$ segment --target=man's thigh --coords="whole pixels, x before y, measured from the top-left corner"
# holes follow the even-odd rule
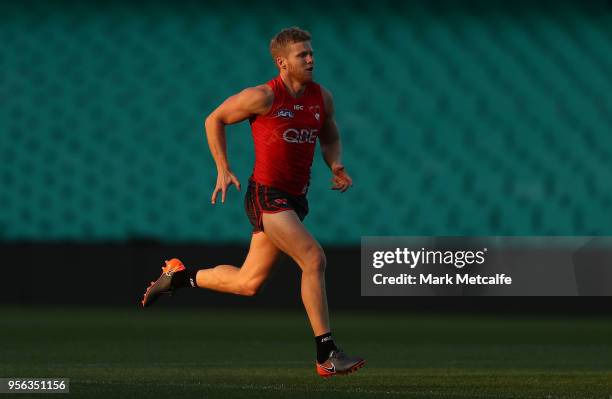
[[[249,281],[257,281],[263,283],[272,271],[277,260],[281,252],[267,235],[263,231],[252,235],[249,251],[245,260],[240,270],[241,277]]]
[[[313,257],[320,256],[323,252],[319,244],[302,223],[297,215],[293,210],[275,213],[265,213],[263,216],[263,223],[265,232],[276,247],[291,257],[303,268]]]

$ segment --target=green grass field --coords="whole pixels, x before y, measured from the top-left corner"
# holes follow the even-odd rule
[[[454,316],[417,316],[406,313],[335,313],[333,319],[334,334],[341,347],[368,358],[368,365],[357,373],[322,381],[314,372],[314,344],[304,315],[300,312],[277,312],[252,309],[231,310],[111,309],[69,309],[0,308],[0,377],[67,377],[71,379],[70,397],[106,398],[317,398],[321,397],[344,398],[612,398],[612,321],[599,319],[567,319]],[[66,396],[49,394],[35,397]]]

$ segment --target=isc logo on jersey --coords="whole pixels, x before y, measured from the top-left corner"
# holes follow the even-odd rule
[[[293,143],[316,143],[318,129],[305,129],[307,128],[297,129],[291,128],[286,130],[283,134],[283,138],[286,142]]]

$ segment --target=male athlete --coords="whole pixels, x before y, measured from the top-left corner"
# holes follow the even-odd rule
[[[312,80],[314,60],[310,34],[298,28],[281,30],[271,41],[270,50],[280,75],[265,84],[246,89],[226,100],[207,117],[205,126],[209,146],[217,167],[218,177],[211,201],[215,205],[219,193],[224,204],[229,186],[233,184],[240,190],[240,182],[231,170],[226,153],[226,139],[225,126],[246,120],[250,121],[255,147],[255,164],[245,197],[245,209],[253,228],[249,252],[242,266],[220,265],[209,269],[189,270],[177,259],[167,260],[162,274],[147,290],[142,301],[144,307],[153,303],[160,295],[182,287],[196,287],[247,296],[255,295],[269,276],[280,252],[288,254],[301,268],[301,297],[315,336],[317,351],[316,371],[323,377],[349,373],[365,366],[365,360],[347,355],[336,347],[331,335],[325,286],[326,259],[322,248],[301,222],[309,211],[306,197],[317,137],[325,160],[332,172],[332,189],[344,192],[353,184],[341,161],[341,143],[334,116],[334,106],[331,94]]]

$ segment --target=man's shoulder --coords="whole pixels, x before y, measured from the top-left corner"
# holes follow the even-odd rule
[[[265,84],[261,84],[243,89],[243,93],[246,95],[262,99],[269,98],[273,98],[274,94],[273,89],[269,85]]]
[[[259,113],[272,106],[274,99],[274,93],[272,89],[266,84],[263,84],[255,86],[246,88],[242,90],[241,95],[245,100],[248,103],[252,104],[254,107],[259,109],[261,111],[257,113]]]
[[[333,114],[334,107],[334,103],[333,98],[331,91],[330,91],[322,85],[318,83],[317,83],[320,88],[321,94],[325,108],[327,112],[327,114]]]

